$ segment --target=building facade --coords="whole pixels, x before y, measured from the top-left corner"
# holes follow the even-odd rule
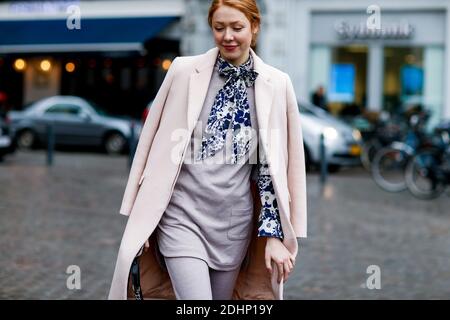
[[[173,58],[180,54],[180,46],[179,21],[184,12],[184,2],[176,0],[128,1],[87,1],[64,0],[60,1],[11,1],[0,3],[0,92],[5,92],[11,109],[22,109],[29,103],[48,96],[57,95],[76,95],[92,100],[114,114],[126,114],[139,117],[146,106],[156,93]]]
[[[258,40],[258,54],[267,62],[288,73],[291,77],[299,99],[310,100],[313,93],[319,86],[324,86],[332,113],[340,114],[346,108],[362,111],[382,111],[397,112],[414,105],[421,105],[432,112],[431,126],[443,119],[450,119],[450,94],[448,88],[450,84],[450,52],[448,48],[450,41],[450,26],[449,19],[450,1],[442,0],[419,1],[415,0],[366,1],[308,0],[260,0],[259,5],[263,16],[260,36]],[[181,41],[184,54],[193,54],[201,52],[213,45],[205,18],[210,1],[204,0],[186,1],[187,7],[185,17],[192,32]]]

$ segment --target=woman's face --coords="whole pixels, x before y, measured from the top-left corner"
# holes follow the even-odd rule
[[[212,28],[214,36],[214,40],[223,58],[234,65],[237,66],[243,63],[248,59],[249,53],[249,49],[251,44],[253,32],[257,32],[257,26],[252,30],[250,21],[247,18],[242,12],[234,8],[228,6],[222,5],[214,12],[212,19]]]

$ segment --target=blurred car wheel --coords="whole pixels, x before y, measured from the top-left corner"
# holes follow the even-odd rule
[[[27,129],[22,131],[18,134],[17,140],[17,144],[18,148],[23,149],[29,149],[33,148],[36,144],[36,134],[31,130]]]
[[[117,132],[116,132],[109,134],[106,138],[104,143],[104,147],[105,151],[109,154],[119,154],[123,152],[125,148],[126,144],[126,140],[124,136]]]

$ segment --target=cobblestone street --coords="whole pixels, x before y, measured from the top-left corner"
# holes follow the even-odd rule
[[[113,273],[118,249],[127,218],[118,212],[128,175],[127,156],[115,157],[95,153],[55,152],[53,167],[46,167],[45,151],[18,152],[6,158],[0,165],[0,240],[2,251],[0,258],[0,299],[106,299]],[[407,191],[397,194],[390,194],[378,188],[367,173],[361,168],[343,170],[330,176],[326,187],[321,189],[317,172],[308,173],[308,238],[299,240],[300,250],[295,270],[285,287],[285,299],[448,299],[450,292],[450,198],[445,194],[432,202],[414,199]],[[70,290],[66,288],[67,268],[72,264],[81,268],[81,290]],[[381,273],[381,289],[367,289],[364,284],[370,275],[366,271],[370,265],[379,266]]]

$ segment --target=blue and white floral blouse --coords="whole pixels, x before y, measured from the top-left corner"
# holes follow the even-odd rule
[[[253,86],[258,74],[253,68],[253,59],[250,55],[246,62],[238,66],[233,65],[224,59],[219,55],[217,61],[218,71],[221,76],[227,80],[216,96],[208,118],[206,129],[202,141],[202,147],[197,159],[203,159],[210,156],[214,156],[216,152],[224,147],[227,130],[231,125],[233,137],[233,163],[245,155],[251,148],[253,137],[249,132],[252,126],[249,112],[250,110],[249,102],[247,98],[247,87]],[[257,165],[257,184],[261,201],[261,210],[258,221],[258,236],[266,236],[277,237],[283,239],[283,235],[278,207],[274,189],[269,170],[268,164],[260,161]]]

